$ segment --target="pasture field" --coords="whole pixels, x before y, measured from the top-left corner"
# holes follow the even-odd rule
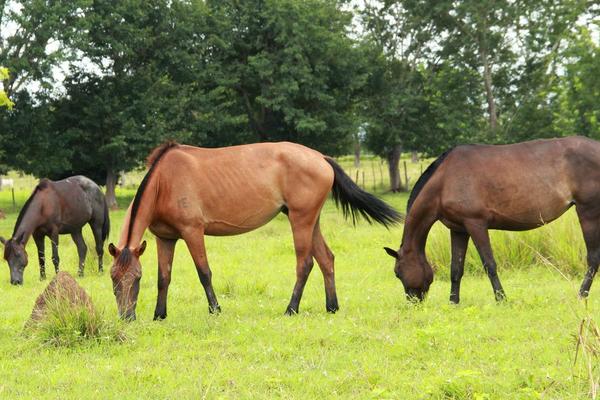
[[[400,282],[393,275],[393,260],[383,252],[382,246],[399,247],[402,231],[401,226],[388,230],[362,222],[354,228],[328,200],[322,214],[322,231],[336,257],[336,281],[341,310],[333,316],[325,312],[323,278],[316,265],[306,286],[298,316],[283,316],[295,281],[294,255],[289,225],[283,214],[258,231],[235,237],[206,238],[216,293],[223,310],[220,315],[208,315],[205,295],[184,243],[178,243],[168,302],[168,319],[153,322],[157,276],[155,244],[149,231],[146,235],[149,246],[142,258],[143,274],[137,310],[138,321],[123,325],[127,338],[122,344],[105,338],[61,347],[41,342],[39,337],[24,336],[22,331],[36,298],[48,282],[40,282],[33,240],[28,245],[29,260],[23,287],[11,287],[6,261],[0,269],[0,398],[75,399],[301,398],[412,399],[591,399],[589,372],[597,379],[600,374],[599,360],[587,351],[575,358],[580,322],[585,318],[600,320],[600,282],[595,282],[588,302],[577,299],[577,292],[585,267],[585,251],[574,211],[549,226],[526,233],[492,232],[501,279],[509,300],[496,305],[489,282],[471,245],[468,254],[460,306],[449,305],[449,234],[443,226],[435,225],[428,243],[428,256],[438,272],[426,302],[415,306],[406,302]],[[109,272],[111,257],[106,253],[104,274],[97,274],[91,232],[85,227],[85,237],[89,248],[85,278],[77,278],[110,322],[119,325]],[[76,249],[69,236],[60,236],[61,267],[75,276],[77,269]],[[110,241],[117,242],[126,205],[134,192],[130,189],[119,190],[121,209],[111,213]],[[10,191],[0,192],[0,207],[7,211],[7,218],[0,221],[0,235],[10,236],[17,214],[11,211]],[[403,211],[407,195],[381,194],[385,200]],[[17,200],[21,205],[29,191],[17,191]],[[46,268],[50,279],[55,275],[51,265]]]

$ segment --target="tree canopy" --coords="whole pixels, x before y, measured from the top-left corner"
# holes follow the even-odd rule
[[[600,139],[598,96],[600,5],[584,0],[487,1],[369,0],[362,2],[319,0],[201,0],[53,1],[11,0],[0,3],[0,77],[5,92],[0,93],[0,105],[15,107],[0,109],[0,164],[40,176],[59,177],[82,172],[113,190],[117,173],[141,166],[149,149],[168,138],[209,148],[258,141],[287,140],[302,143],[331,155],[353,152],[353,141],[361,139],[369,150],[388,160],[393,191],[400,187],[397,166],[399,152],[409,150],[435,155],[457,144],[471,142],[510,142],[576,133]]]

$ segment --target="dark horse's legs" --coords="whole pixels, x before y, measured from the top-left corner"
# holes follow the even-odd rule
[[[43,280],[46,278],[45,267],[45,249],[44,234],[34,233],[33,236],[38,252],[38,256],[40,273],[40,279]]]
[[[464,270],[464,265],[466,252],[469,239],[469,234],[455,231],[451,231],[451,250],[452,254],[451,263],[451,285],[450,302],[457,304],[460,302],[460,285]]]
[[[49,235],[50,239],[52,243],[52,260],[55,268],[55,272],[58,273],[59,269],[59,264],[60,260],[58,252],[59,235],[57,230]]]
[[[290,302],[286,310],[285,314],[290,315],[297,314],[299,309],[299,305],[306,282],[314,264],[312,250],[313,234],[318,215],[306,212],[290,210],[288,216],[292,229],[296,259],[296,281]]]
[[[334,265],[334,255],[328,247],[321,233],[318,221],[314,228],[313,235],[313,240],[312,244],[313,248],[313,254],[322,272],[324,278],[326,298],[326,308],[328,312],[334,313],[339,309],[335,286]]]
[[[103,249],[104,241],[102,238],[102,221],[94,221],[89,224],[93,233],[95,244],[95,248],[98,259],[98,271],[103,273],[103,259],[104,247]]]
[[[168,290],[171,279],[172,264],[176,240],[163,239],[156,237],[158,261],[158,280],[157,284],[158,288],[157,302],[154,314],[154,320],[161,320],[167,318],[167,298]]]
[[[85,260],[87,252],[87,247],[83,238],[81,230],[78,231],[73,233],[72,232],[71,236],[73,240],[76,245],[79,258],[79,263],[78,276],[83,277],[84,273],[84,268]]]
[[[588,269],[586,273],[579,292],[580,297],[587,297],[595,275],[597,273],[600,262],[600,210],[587,210],[580,206],[577,206],[577,211],[581,226],[587,250],[587,257]]]
[[[189,232],[185,232],[182,236],[190,252],[196,266],[197,272],[206,294],[209,306],[209,313],[217,313],[221,311],[212,286],[212,274],[207,259],[204,241],[204,231],[193,230]]]
[[[497,274],[497,269],[490,242],[488,231],[484,224],[483,224],[478,221],[473,221],[465,225],[479,253],[485,270],[491,282],[494,292],[496,300],[499,301],[505,300],[506,296]]]

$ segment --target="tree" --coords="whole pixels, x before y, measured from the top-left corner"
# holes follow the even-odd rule
[[[207,1],[205,6],[206,26],[199,35],[205,43],[203,63],[198,70],[199,97],[204,98],[197,113],[207,122],[223,117],[229,124],[220,123],[210,129],[204,143],[211,146],[238,142],[286,140],[302,143],[330,154],[339,154],[350,149],[352,134],[358,126],[352,112],[356,93],[363,86],[366,76],[365,65],[347,32],[352,16],[349,12],[341,11],[339,2],[320,0],[299,1],[287,0],[258,0],[242,2],[227,0],[223,1]],[[239,131],[235,136],[224,129]]]
[[[74,56],[70,44],[77,40],[83,24],[81,10],[90,0],[59,0],[50,2],[30,0],[8,0],[0,2],[0,24],[3,28],[0,32],[0,64],[10,70],[10,76],[4,75],[2,79],[4,90],[9,97],[23,88],[30,83],[35,82],[43,89],[50,89],[54,80],[53,69],[60,63]]]

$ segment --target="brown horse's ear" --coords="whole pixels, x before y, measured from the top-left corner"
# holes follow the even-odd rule
[[[147,244],[145,240],[134,250],[134,254],[138,257],[141,256],[144,252],[146,248],[146,244]]]
[[[115,258],[117,258],[120,253],[120,252],[113,243],[110,243],[108,247],[108,250],[111,255]]]
[[[1,241],[2,245],[5,245],[6,243],[6,239],[4,237],[0,236],[0,243]]]
[[[388,247],[384,247],[384,249],[387,253],[389,255],[393,257],[394,258],[398,259],[399,257],[399,256],[398,252]]]

